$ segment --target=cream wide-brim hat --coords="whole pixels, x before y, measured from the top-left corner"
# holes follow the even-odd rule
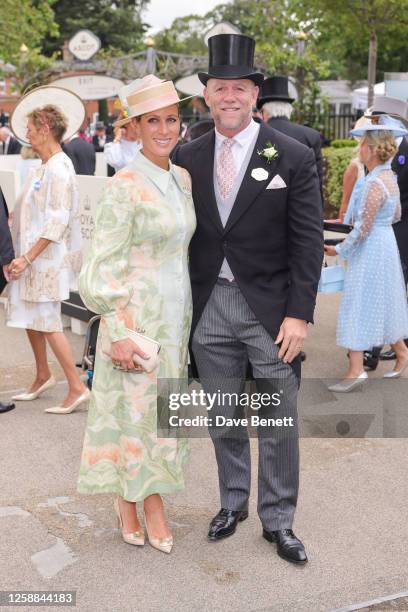
[[[148,75],[140,79],[137,79],[120,90],[119,95],[124,110],[122,112],[127,115],[113,124],[114,127],[121,127],[129,122],[134,118],[184,101],[190,99],[195,96],[190,96],[180,99],[176,89],[172,81],[164,81],[153,75]]]
[[[86,115],[85,107],[81,99],[74,93],[64,88],[50,85],[35,88],[29,92],[20,99],[15,108],[10,119],[10,125],[13,132],[17,139],[25,144],[29,144],[26,134],[27,130],[27,117],[32,111],[42,108],[47,105],[51,105],[57,108],[63,114],[67,121],[67,128],[63,138],[65,140],[70,138],[78,131],[85,119]]]

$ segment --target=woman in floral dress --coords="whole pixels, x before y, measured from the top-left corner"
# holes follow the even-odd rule
[[[127,543],[139,545],[144,544],[144,535],[136,511],[136,502],[143,502],[146,527],[150,544],[164,552],[171,552],[173,541],[165,516],[161,495],[176,491],[183,487],[183,464],[186,454],[186,441],[157,437],[157,378],[182,379],[187,377],[187,351],[192,309],[187,257],[188,246],[195,227],[195,221],[190,178],[186,171],[171,164],[169,156],[178,139],[180,124],[178,112],[178,96],[172,82],[163,82],[151,75],[127,85],[128,121],[138,122],[143,148],[132,162],[111,179],[98,206],[95,230],[91,249],[80,276],[80,290],[83,300],[90,309],[102,315],[98,340],[92,394],[82,456],[78,488],[81,493],[114,493],[118,496],[115,503],[123,538]],[[159,369],[149,374],[134,368],[133,353],[141,351],[127,336],[126,328],[143,329],[146,335],[161,344]]]

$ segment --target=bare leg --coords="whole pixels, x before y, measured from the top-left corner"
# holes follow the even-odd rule
[[[68,394],[63,403],[64,408],[71,405],[81,394],[85,392],[86,388],[79,376],[74,360],[70,345],[63,332],[46,332],[45,336],[64,372],[69,386]]]
[[[145,521],[150,535],[155,538],[166,538],[171,536],[171,531],[167,523],[162,499],[159,494],[152,494],[144,500]]]
[[[27,329],[27,335],[34,354],[36,366],[36,377],[29,390],[30,393],[34,392],[46,382],[50,378],[51,374],[48,363],[47,357],[45,336],[43,332]]]
[[[119,509],[121,516],[123,524],[123,529],[124,533],[131,533],[137,531],[141,531],[142,528],[137,516],[136,503],[127,501],[122,498],[123,497],[118,497],[119,503]]]
[[[345,379],[353,379],[358,377],[364,371],[363,358],[363,351],[357,351],[349,350],[349,365],[347,373]]]
[[[400,340],[396,343],[391,345],[392,349],[396,352],[396,362],[394,370],[398,371],[403,368],[405,364],[408,359],[408,348],[403,340]]]

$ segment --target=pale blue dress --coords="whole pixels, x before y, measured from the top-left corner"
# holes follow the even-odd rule
[[[352,209],[353,229],[344,241],[336,247],[336,251],[347,263],[344,290],[340,306],[337,328],[337,345],[353,350],[361,351],[385,344],[393,343],[408,336],[408,314],[407,297],[400,259],[392,225],[400,219],[401,209],[397,179],[391,168],[391,163],[387,162],[376,167],[365,177],[357,181],[352,194],[350,205]]]

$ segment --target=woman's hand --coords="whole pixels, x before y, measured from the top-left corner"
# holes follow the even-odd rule
[[[324,245],[324,250],[327,255],[332,256],[337,256],[338,254],[334,246]]]
[[[121,368],[125,370],[141,370],[140,366],[135,365],[133,358],[134,353],[136,353],[144,359],[149,358],[131,339],[125,339],[119,341],[113,342],[111,346],[111,359],[113,363],[117,368]]]
[[[13,260],[8,266],[8,273],[10,280],[15,280],[19,278],[28,266],[28,264],[24,257],[18,257]]]
[[[115,143],[119,143],[121,140],[123,136],[123,129],[120,127],[118,127],[114,129],[114,141]]]
[[[10,264],[8,264],[3,266],[3,273],[5,278],[7,282],[10,282],[12,280],[10,270]]]

